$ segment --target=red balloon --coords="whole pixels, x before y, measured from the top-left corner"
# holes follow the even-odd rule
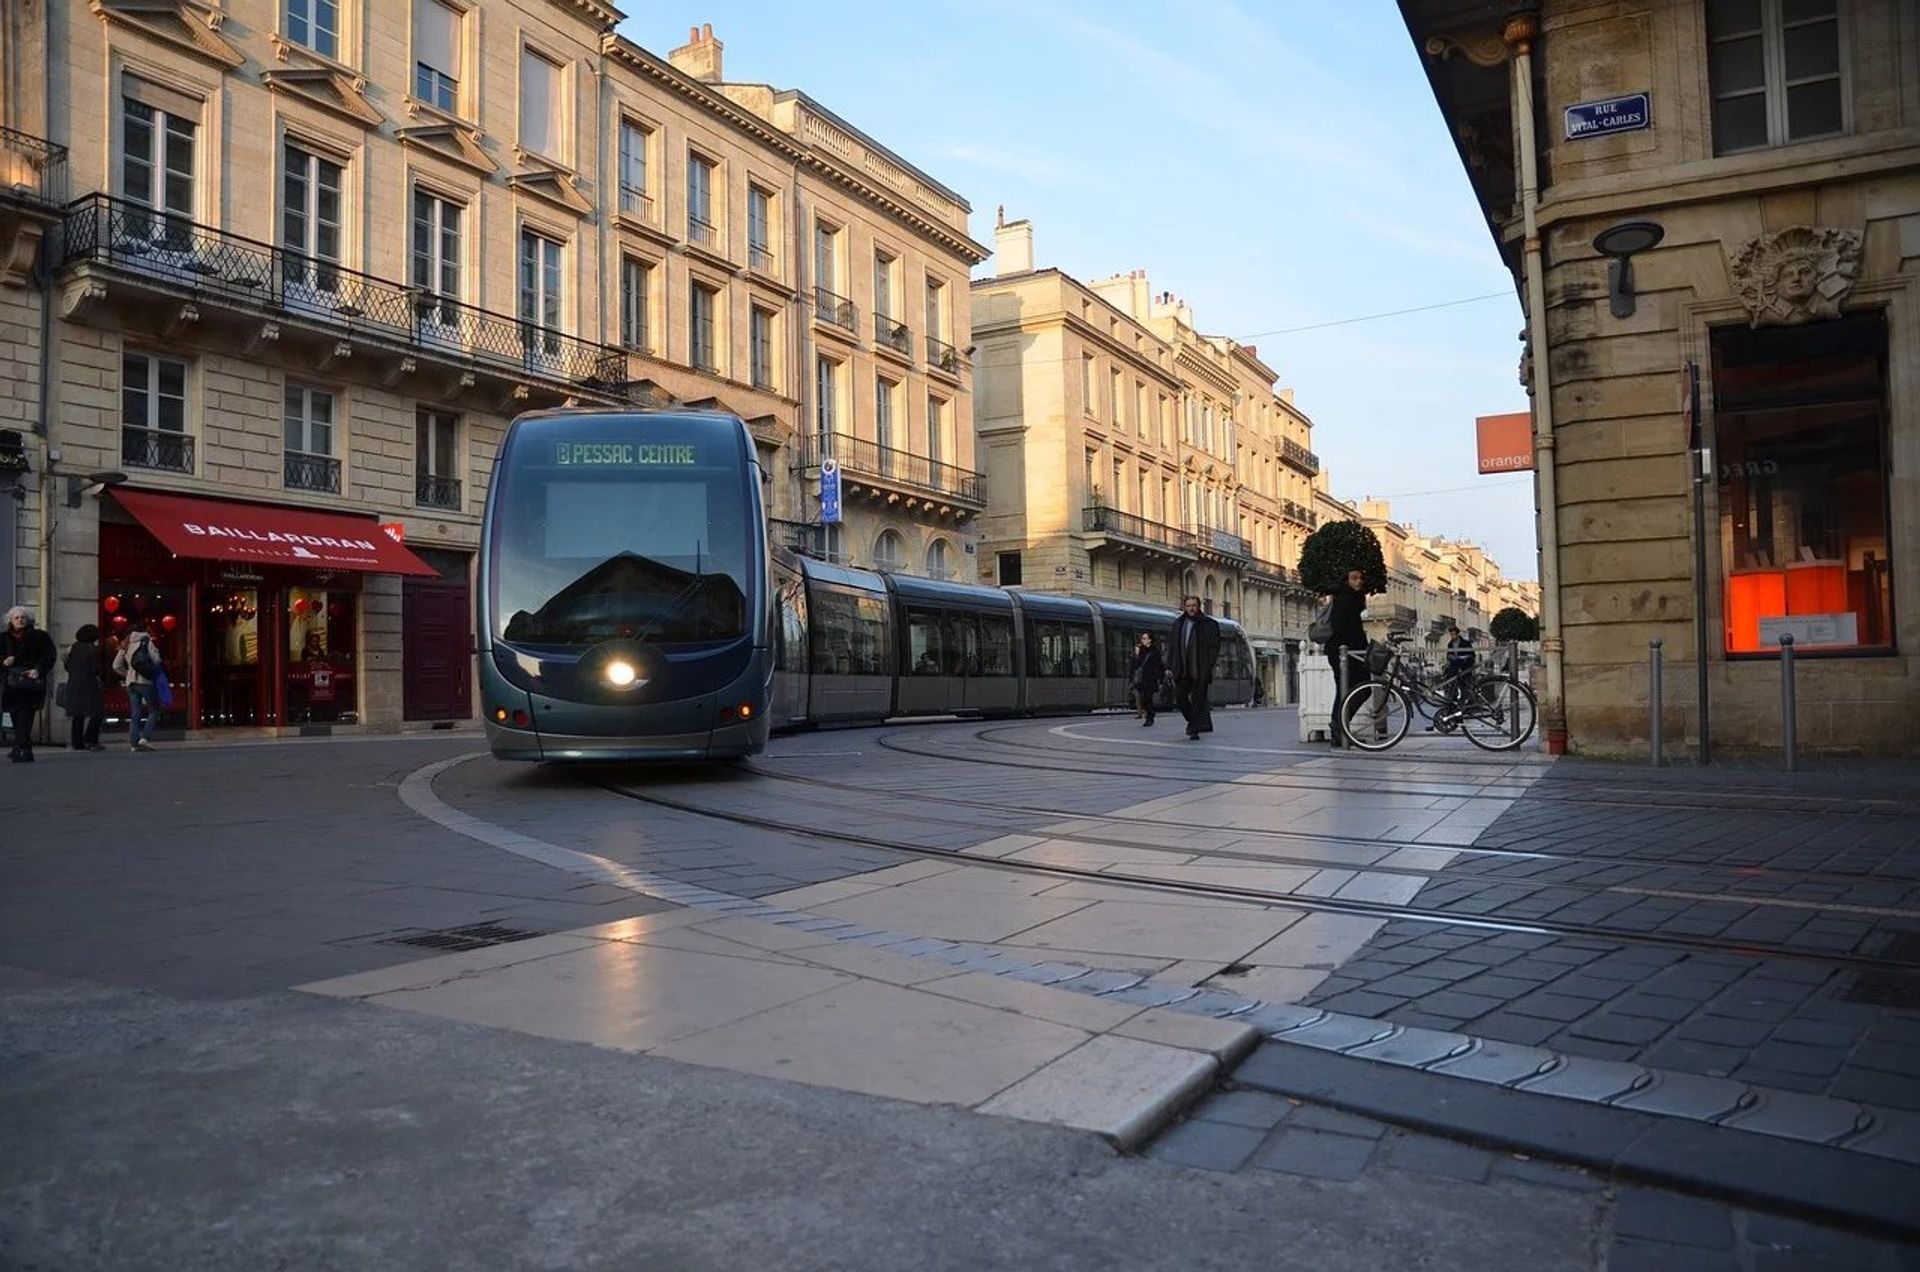
[[[115,627],[125,627],[128,623],[127,617],[123,615],[117,615],[113,617],[112,622]]]
[[[120,608],[121,604],[120,597],[113,595],[105,597],[102,603],[103,609],[109,614],[115,614]]]
[[[161,626],[164,632],[172,632],[175,628],[177,624],[177,618],[170,614],[164,616],[161,620]]]
[[[303,598],[294,601],[292,608],[295,614],[304,616],[308,612],[309,604],[307,600]]]

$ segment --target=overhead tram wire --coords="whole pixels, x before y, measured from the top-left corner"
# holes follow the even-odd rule
[[[1252,333],[1236,338],[1241,344],[1271,336],[1295,334],[1466,305],[1504,297],[1511,297],[1511,291],[1501,291],[1413,307],[1309,324],[1293,327]]]

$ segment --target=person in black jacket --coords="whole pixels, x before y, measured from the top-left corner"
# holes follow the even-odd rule
[[[1130,685],[1136,701],[1137,712],[1143,719],[1143,727],[1151,727],[1155,719],[1155,699],[1165,675],[1165,664],[1151,634],[1142,632],[1132,656]]]
[[[46,699],[50,674],[57,661],[57,650],[51,637],[36,626],[31,611],[18,605],[7,612],[5,631],[0,631],[0,709],[8,714],[12,723],[14,744],[8,758],[15,763],[33,763],[33,724]]]
[[[65,708],[70,720],[70,748],[75,752],[102,750],[99,737],[104,715],[105,664],[99,642],[99,630],[94,624],[86,624],[79,629],[74,643],[65,657],[64,666],[68,676],[65,689]]]
[[[1348,650],[1348,672],[1349,692],[1353,686],[1365,683],[1368,678],[1366,655],[1368,644],[1364,623],[1367,589],[1364,571],[1354,568],[1347,572],[1344,588],[1330,597],[1330,637],[1322,648],[1334,673],[1335,695],[1338,700],[1340,671],[1338,650],[1343,646]],[[1329,742],[1339,746],[1351,720],[1353,706],[1336,701],[1329,723]]]
[[[1212,731],[1208,692],[1219,650],[1220,630],[1216,621],[1202,611],[1200,598],[1188,595],[1183,601],[1183,611],[1169,631],[1166,657],[1174,678],[1177,704],[1187,723],[1188,740],[1197,740],[1200,734]]]

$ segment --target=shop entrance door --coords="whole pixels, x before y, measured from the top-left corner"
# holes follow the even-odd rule
[[[471,717],[469,682],[471,597],[462,566],[460,580],[408,578],[403,586],[403,715],[406,720],[457,720]]]

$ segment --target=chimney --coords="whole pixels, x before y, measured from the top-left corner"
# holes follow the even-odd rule
[[[1029,272],[1034,268],[1033,233],[1031,222],[1025,219],[1006,222],[1003,209],[995,231],[996,277]]]
[[[722,83],[722,56],[724,45],[714,37],[711,23],[690,29],[688,44],[671,51],[669,61],[672,66],[695,79],[707,83]]]

